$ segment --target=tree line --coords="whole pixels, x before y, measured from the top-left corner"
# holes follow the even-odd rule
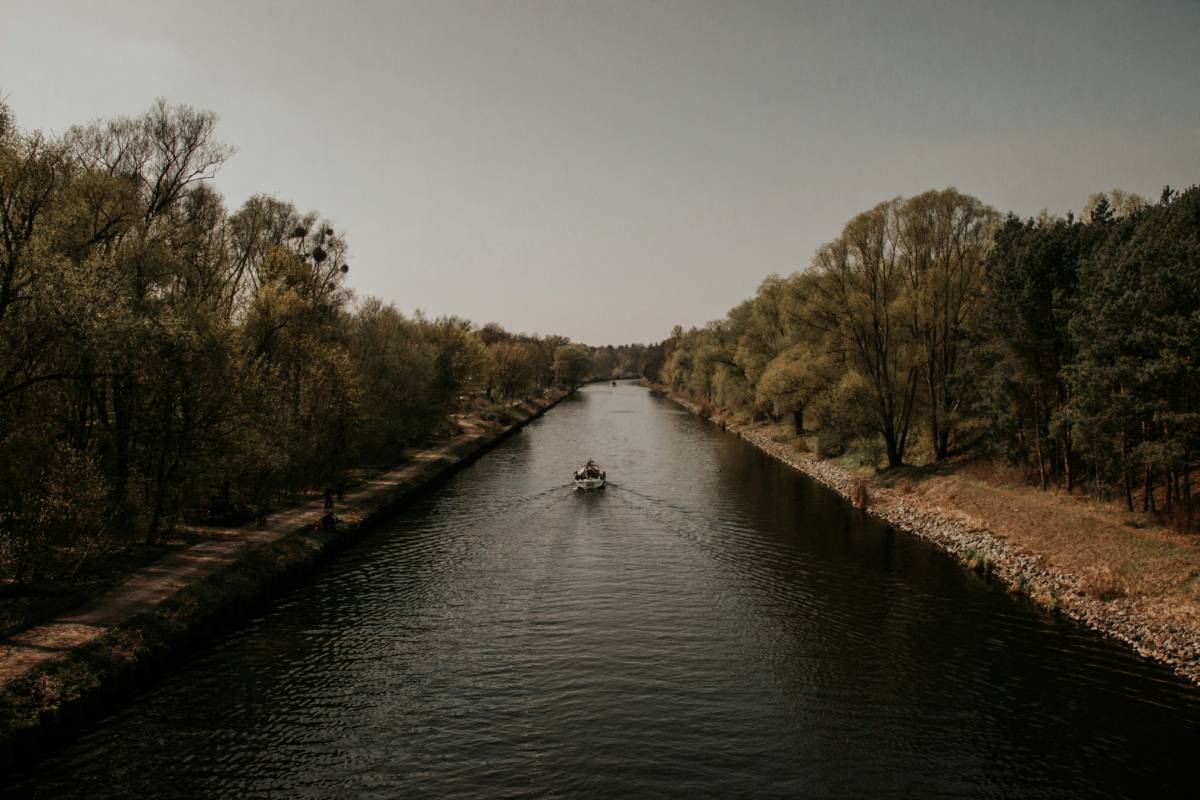
[[[706,407],[757,420],[790,420],[797,434],[814,428],[820,456],[850,454],[875,467],[935,463],[959,454],[1003,455],[1042,486],[1106,496],[1118,492],[1129,510],[1163,511],[1177,526],[1190,529],[1194,518],[1192,477],[1200,441],[1200,187],[1181,192],[1165,189],[1155,204],[1120,190],[1091,197],[1081,217],[1002,215],[979,200],[951,188],[890,200],[854,216],[835,239],[817,250],[809,268],[788,277],[768,276],[754,297],[734,307],[725,318],[687,331],[677,326],[649,357],[651,377]]]
[[[378,298],[356,302],[347,284],[349,244],[327,219],[271,196],[255,195],[231,214],[210,181],[233,150],[216,139],[214,114],[160,101],[142,116],[93,122],[54,137],[19,129],[10,108],[0,103],[0,576],[28,579],[65,554],[73,564],[107,547],[137,539],[154,542],[164,529],[214,496],[264,507],[285,496],[338,481],[350,464],[395,461],[402,448],[430,436],[453,411],[530,396],[554,385],[574,387],[589,377],[599,357],[593,349],[559,336],[526,336],[452,317],[407,316]]]

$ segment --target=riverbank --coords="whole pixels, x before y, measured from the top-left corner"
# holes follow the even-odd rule
[[[416,453],[401,466],[366,480],[346,493],[337,507],[338,524],[334,530],[320,530],[315,524],[325,512],[319,500],[272,516],[263,528],[230,530],[230,535],[186,547],[132,573],[121,585],[50,621],[35,626],[0,641],[0,766],[103,712],[211,636],[250,615],[284,587],[307,577],[323,562],[359,539],[414,493],[468,463],[560,402],[569,393],[559,391],[505,409],[502,419],[470,426],[448,443]]]
[[[1193,537],[1171,532],[1144,516],[1125,514],[1110,505],[971,474],[964,468],[944,473],[898,478],[821,459],[809,451],[807,443],[778,426],[738,423],[718,414],[707,418],[835,491],[865,511],[906,532],[928,540],[963,563],[1047,608],[1129,645],[1141,655],[1163,663],[1193,683],[1200,684],[1200,551]],[[698,415],[705,416],[696,405],[659,387],[650,387]]]

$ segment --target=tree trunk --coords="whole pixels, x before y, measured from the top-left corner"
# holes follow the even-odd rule
[[[1142,512],[1155,511],[1155,503],[1153,493],[1153,467],[1147,467],[1145,474],[1145,481],[1142,506]]]
[[[1183,464],[1183,497],[1185,520],[1185,530],[1190,531],[1192,526],[1192,496],[1190,484],[1190,479],[1189,454],[1185,453]]]
[[[1039,471],[1040,487],[1044,492],[1047,488],[1047,473],[1042,444],[1042,436],[1040,416],[1039,411],[1041,390],[1040,386],[1034,397],[1034,434]]]
[[[902,453],[898,446],[897,438],[894,431],[886,431],[884,435],[888,466],[889,469],[899,467],[902,463]]]
[[[1066,492],[1070,494],[1074,487],[1074,469],[1071,437],[1069,428],[1064,427],[1060,437],[1061,441],[1063,474]],[[1066,407],[1069,398],[1067,390],[1060,379],[1056,386],[1056,407],[1059,411]]]
[[[1069,432],[1063,432],[1062,439],[1063,456],[1062,460],[1064,473],[1065,489],[1068,494],[1071,494],[1074,485],[1073,480],[1073,457]]]
[[[155,545],[161,520],[165,498],[167,482],[167,471],[166,464],[167,460],[165,443],[163,443],[157,461],[155,473],[155,490],[154,501],[145,539],[145,545]]]
[[[127,487],[130,469],[130,453],[132,433],[132,424],[131,401],[120,377],[114,381],[112,394],[114,418],[115,454],[115,464],[112,495],[112,516],[118,526],[125,527],[128,523]]]
[[[934,453],[934,460],[938,461],[945,456],[942,444],[943,434],[938,404],[937,391],[931,374],[927,382],[930,403],[929,412],[930,436],[931,443]]]
[[[1126,500],[1127,511],[1134,512],[1131,483],[1131,479],[1128,460],[1127,438],[1123,429],[1120,435],[1120,446],[1121,464],[1122,482]]]

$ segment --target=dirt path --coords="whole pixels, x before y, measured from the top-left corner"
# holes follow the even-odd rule
[[[246,545],[270,543],[306,525],[316,523],[324,513],[323,500],[316,500],[272,515],[265,527],[239,529],[236,536],[225,539],[201,542],[169,555],[132,573],[123,583],[50,622],[17,633],[0,643],[0,684],[22,677],[35,668],[95,639],[111,629],[155,607],[182,589],[198,582],[236,561]],[[483,435],[477,428],[464,433],[441,446],[416,453],[405,465],[367,480],[345,493],[335,510],[342,513],[352,513],[369,507],[382,496],[436,470],[435,463],[450,457]]]

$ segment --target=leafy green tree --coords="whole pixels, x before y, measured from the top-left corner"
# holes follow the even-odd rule
[[[492,375],[509,397],[551,385],[556,351],[567,339],[508,334],[496,324],[477,331],[465,319],[408,317],[374,299],[355,307],[347,282],[349,244],[328,220],[277,198],[257,194],[231,215],[209,180],[232,151],[215,138],[215,115],[158,101],[145,114],[76,126],[61,138],[20,131],[9,108],[0,103],[0,573],[33,577],[67,553],[79,559],[100,547],[141,536],[151,542],[183,515],[203,510],[212,495],[269,506],[280,493],[299,493],[336,479],[354,459],[389,460],[445,423],[449,411],[472,406]],[[490,354],[484,340],[505,350]]]
[[[791,416],[796,434],[804,431],[805,410],[830,383],[831,372],[829,363],[816,354],[806,345],[795,345],[779,355],[766,366],[756,388],[756,400],[759,405],[769,408],[776,417]]]
[[[813,261],[821,279],[814,283],[814,301],[811,307],[811,324],[826,335],[830,348],[843,358],[848,369],[856,372],[870,389],[871,411],[877,433],[884,438],[888,467],[900,466],[908,447],[920,373],[919,357],[906,320],[904,269],[899,261],[895,236],[900,201],[888,201],[856,216],[846,226],[841,237],[820,249]]]
[[[577,387],[589,377],[592,364],[592,356],[590,351],[586,346],[575,344],[566,344],[555,348],[554,355],[553,368],[556,383],[561,386],[569,388]]]
[[[986,256],[997,214],[978,200],[952,189],[928,191],[899,205],[896,222],[897,251],[905,285],[908,332],[919,359],[926,396],[924,410],[935,460],[947,456],[959,417],[970,400],[975,380],[968,367],[972,362],[966,352],[970,345],[968,333],[982,306]]]
[[[1113,226],[1110,235],[1080,267],[1080,311],[1071,319],[1070,334],[1079,355],[1067,374],[1078,403],[1072,420],[1078,428],[1094,432],[1097,446],[1108,441],[1116,452],[1127,505],[1133,509],[1131,472],[1138,466],[1144,475],[1143,501],[1148,508],[1154,503],[1155,483],[1161,479],[1166,510],[1182,505],[1188,527],[1191,521],[1191,463],[1200,448],[1200,367],[1195,363],[1200,343],[1200,189],[1194,187],[1176,198],[1165,191],[1163,203],[1131,214]]]
[[[443,411],[442,400],[434,390],[437,346],[420,322],[408,319],[395,308],[376,298],[368,298],[349,319],[348,348],[358,389],[358,413],[355,425],[355,453],[361,458],[376,462],[391,459],[404,448],[432,431],[440,420]]]
[[[998,433],[1012,441],[1033,443],[1019,447],[1035,451],[1042,488],[1053,478],[1071,492],[1075,483],[1075,453],[1067,412],[1073,398],[1063,370],[1075,359],[1075,346],[1068,329],[1077,306],[1079,264],[1107,233],[1110,221],[1102,208],[1088,225],[1072,218],[1021,221],[1011,214],[997,230],[986,266],[984,325],[990,338],[993,363],[1007,375],[990,383],[1003,392],[990,398],[994,418],[1007,418],[1017,423]]]
[[[489,348],[493,383],[502,398],[510,399],[528,396],[534,383],[534,366],[536,358],[540,355],[534,347],[526,343],[514,341],[496,341]]]

